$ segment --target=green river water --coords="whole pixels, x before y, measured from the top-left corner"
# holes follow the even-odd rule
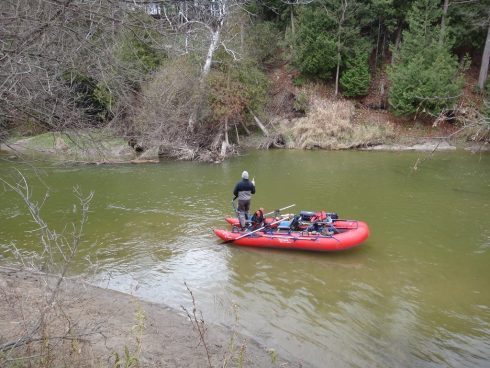
[[[75,218],[72,188],[77,184],[84,192],[95,191],[83,244],[71,273],[86,273],[91,262],[99,266],[90,278],[94,284],[133,294],[147,300],[180,309],[192,305],[184,281],[192,291],[206,322],[232,327],[238,318],[239,331],[294,362],[301,362],[303,367],[490,367],[490,154],[437,153],[412,169],[418,158],[428,158],[424,153],[259,151],[219,164],[172,162],[148,165],[84,166],[64,168],[39,165],[36,176],[30,166],[0,162],[0,177],[11,180],[14,166],[27,175],[35,198],[40,200],[49,186],[50,195],[43,208],[44,219],[58,231]],[[214,235],[211,229],[226,227],[223,218],[232,215],[232,189],[245,168],[256,180],[257,192],[252,201],[252,208],[264,207],[266,211],[296,203],[293,211],[321,209],[338,212],[342,218],[359,219],[368,223],[372,235],[363,245],[348,251],[336,253],[317,253],[243,248],[222,244]],[[0,193],[0,262],[13,262],[9,245],[13,244],[26,253],[38,248],[38,240],[25,206],[17,195],[2,189]]]

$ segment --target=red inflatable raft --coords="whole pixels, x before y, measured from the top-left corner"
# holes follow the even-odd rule
[[[353,220],[336,220],[333,225],[338,233],[324,235],[316,232],[283,230],[278,228],[274,229],[265,229],[247,234],[247,230],[239,231],[236,227],[231,231],[215,229],[214,233],[223,240],[240,246],[244,246],[270,248],[291,249],[313,251],[338,251],[348,249],[359,245],[369,237],[369,228],[365,222]]]

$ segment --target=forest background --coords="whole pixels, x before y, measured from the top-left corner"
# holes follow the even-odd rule
[[[250,142],[261,148],[282,147],[338,149],[364,147],[385,143],[420,127],[421,136],[433,131],[451,137],[457,133],[464,140],[488,142],[490,138],[488,69],[490,53],[490,4],[488,0],[197,0],[193,1],[101,0],[5,0],[0,5],[0,144],[14,152],[21,152],[15,142],[26,137],[37,136],[50,142],[55,153],[65,153],[71,149],[100,155],[111,142],[124,142],[125,149],[138,156],[167,156],[180,159],[220,160],[236,153]]]

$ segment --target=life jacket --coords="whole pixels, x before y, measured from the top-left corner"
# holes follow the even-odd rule
[[[319,211],[321,212],[316,212],[312,217],[310,221],[312,222],[321,221],[325,220],[327,216],[326,212],[324,211]]]

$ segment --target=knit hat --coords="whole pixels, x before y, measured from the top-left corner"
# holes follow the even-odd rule
[[[242,178],[244,179],[248,179],[249,177],[249,175],[247,171],[243,171],[242,174]]]

